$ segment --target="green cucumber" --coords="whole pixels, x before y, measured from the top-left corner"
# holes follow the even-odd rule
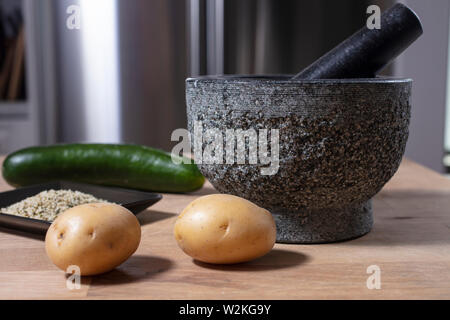
[[[201,188],[205,180],[195,164],[176,164],[172,161],[170,153],[148,147],[136,145],[112,144],[63,144],[57,145],[25,148],[10,154],[3,163],[2,171],[4,179],[12,186],[23,186],[59,180],[65,180],[111,186],[130,188],[149,191],[164,192],[189,192]]]

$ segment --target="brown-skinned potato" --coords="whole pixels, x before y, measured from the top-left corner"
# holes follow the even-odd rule
[[[47,255],[56,266],[64,271],[71,265],[79,266],[81,275],[94,275],[104,273],[113,269],[125,261],[135,252],[139,245],[141,236],[141,229],[137,218],[127,209],[117,204],[101,203],[93,203],[74,207],[59,215],[54,221],[47,232],[45,242]]]
[[[182,212],[175,223],[174,234],[180,248],[187,254],[197,260],[208,263],[219,264],[230,264],[248,261],[264,255],[270,251],[274,245],[276,238],[276,228],[272,215],[266,210],[245,199],[231,195],[223,194],[215,194],[198,198],[189,204]]]

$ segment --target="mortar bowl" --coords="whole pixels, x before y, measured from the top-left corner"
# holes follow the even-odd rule
[[[373,224],[371,200],[396,172],[400,164],[408,137],[411,105],[410,100],[412,80],[391,78],[314,80],[290,80],[290,75],[273,76],[227,76],[190,78],[186,80],[186,95],[188,123],[195,160],[200,170],[218,191],[245,198],[270,211],[274,217],[277,228],[277,243],[324,243],[353,239],[369,232]]]

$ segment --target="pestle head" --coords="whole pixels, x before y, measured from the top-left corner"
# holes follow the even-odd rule
[[[305,69],[291,79],[329,79],[352,78],[368,78],[375,77],[377,73],[392,61],[419,37],[423,32],[421,23],[417,15],[410,9],[404,5],[399,3],[382,13],[381,18],[381,29],[369,29],[365,26]]]

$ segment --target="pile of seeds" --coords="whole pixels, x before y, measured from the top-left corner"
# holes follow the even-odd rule
[[[77,191],[67,190],[55,190],[51,189],[51,190],[44,191],[38,194],[11,205],[5,208],[1,208],[0,211],[2,213],[37,219],[49,221],[53,221],[58,215],[68,209],[78,205],[89,203],[103,202],[107,203],[108,201],[94,197],[93,195],[88,194]]]

